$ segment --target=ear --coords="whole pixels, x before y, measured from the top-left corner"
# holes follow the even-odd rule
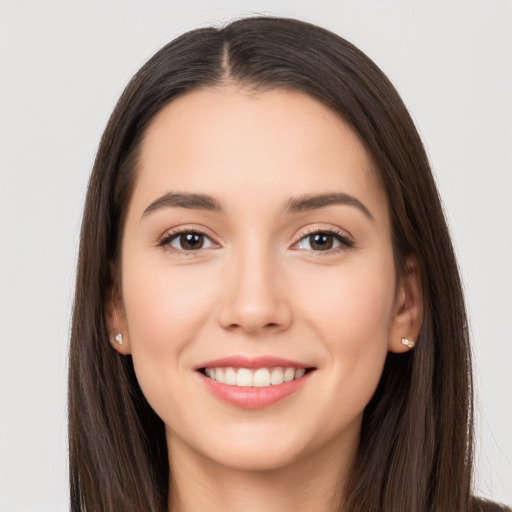
[[[418,262],[415,257],[408,257],[405,266],[404,271],[399,280],[396,292],[393,317],[390,328],[388,347],[390,352],[401,353],[410,350],[417,340],[420,332],[423,321],[423,302],[421,274]],[[403,343],[402,339],[409,340],[409,346]]]
[[[127,355],[131,353],[130,341],[128,331],[121,290],[116,280],[111,289],[107,294],[107,299],[105,305],[105,319],[109,335],[109,339],[112,346],[116,351],[123,355]]]

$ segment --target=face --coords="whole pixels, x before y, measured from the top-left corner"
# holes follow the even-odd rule
[[[134,191],[127,212],[122,244],[119,300],[111,306],[116,312],[113,328],[124,334],[123,351],[132,353],[137,378],[148,401],[165,424],[169,446],[184,447],[198,456],[225,466],[249,469],[279,468],[320,452],[351,452],[357,444],[363,411],[377,386],[388,350],[400,351],[400,337],[412,336],[410,284],[396,279],[387,202],[366,151],[353,131],[334,113],[313,98],[298,92],[280,90],[253,92],[228,86],[191,92],[171,102],[152,121],[143,140]]]

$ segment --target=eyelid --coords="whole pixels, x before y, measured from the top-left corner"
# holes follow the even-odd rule
[[[318,225],[313,227],[309,226],[297,237],[291,248],[293,250],[300,250],[307,251],[316,255],[327,255],[352,248],[355,244],[354,238],[346,231],[334,226],[324,226]],[[331,235],[340,242],[340,246],[322,251],[323,250],[303,249],[295,248],[302,240],[312,235],[321,233]]]
[[[156,245],[164,249],[177,254],[198,255],[201,251],[211,249],[212,247],[202,248],[195,250],[187,250],[173,247],[168,243],[181,235],[189,233],[198,233],[209,239],[214,248],[222,246],[216,241],[216,237],[209,233],[209,230],[201,226],[195,225],[185,225],[166,230],[158,239]]]
[[[347,250],[354,246],[355,242],[352,236],[347,232],[338,227],[317,225],[313,227],[311,226],[304,228],[291,247],[292,250],[299,250],[306,251],[320,255],[327,255],[342,251]],[[210,234],[209,230],[199,225],[185,225],[169,229],[160,236],[157,241],[157,246],[178,254],[195,255],[205,250],[221,247],[221,244],[216,241],[216,237]],[[209,239],[213,247],[209,247],[191,250],[180,249],[170,246],[169,242],[181,235],[187,233],[198,233]],[[324,250],[300,249],[296,247],[302,240],[317,233],[320,233],[332,235],[340,244],[340,246]]]

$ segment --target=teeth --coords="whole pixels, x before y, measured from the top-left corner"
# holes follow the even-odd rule
[[[294,380],[295,374],[295,369],[293,368],[288,367],[284,372],[284,382],[289,382],[293,380]]]
[[[224,383],[231,385],[236,385],[237,383],[237,372],[233,369],[235,368],[226,368],[226,370],[224,376],[225,378]]]
[[[256,387],[267,387],[271,385],[271,381],[270,372],[267,368],[262,368],[255,371],[253,377],[253,386]]]
[[[272,385],[278,385],[283,383],[284,382],[284,378],[283,371],[281,368],[274,368],[271,373],[270,376],[270,380]]]
[[[216,381],[225,383],[225,369],[223,368],[215,368],[215,380],[218,380]]]
[[[261,368],[253,370],[245,368],[238,369],[230,367],[223,368],[219,367],[217,368],[205,368],[205,374],[213,380],[229,385],[243,387],[267,387],[271,385],[278,385],[284,382],[290,382],[304,376],[306,370],[303,368],[296,369],[291,367],[284,368],[280,367],[270,368]]]
[[[244,387],[248,387],[253,385],[253,376],[251,370],[243,368],[240,368],[237,373],[236,384],[238,386]],[[225,381],[218,381],[220,382],[224,382],[225,384]]]

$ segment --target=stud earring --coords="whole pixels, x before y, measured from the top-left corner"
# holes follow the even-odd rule
[[[401,341],[401,343],[405,346],[410,350],[410,349],[414,348],[415,344],[415,342],[411,341],[410,340],[406,338],[402,338]]]
[[[118,345],[122,345],[123,341],[123,338],[122,333],[118,333],[114,338],[114,340]]]

